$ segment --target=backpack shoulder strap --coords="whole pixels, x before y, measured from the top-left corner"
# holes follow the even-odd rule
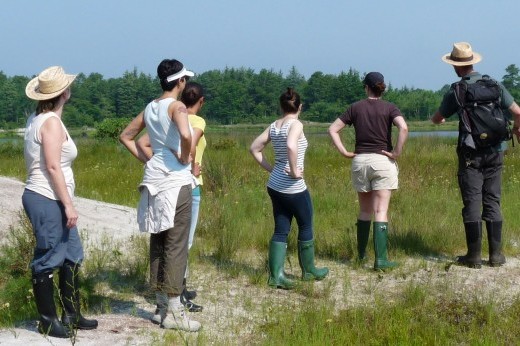
[[[454,93],[455,99],[459,107],[459,108],[463,108],[465,104],[465,96],[467,89],[467,83],[463,81],[458,81],[460,82],[453,83],[451,87],[454,91]]]

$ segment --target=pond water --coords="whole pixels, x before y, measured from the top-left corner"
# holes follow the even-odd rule
[[[17,137],[13,138],[0,138],[0,144],[6,143],[19,144],[23,143],[23,138],[21,137]]]
[[[457,137],[458,135],[458,131],[413,131],[409,132],[409,137]]]

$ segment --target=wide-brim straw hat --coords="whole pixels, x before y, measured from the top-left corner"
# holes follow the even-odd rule
[[[64,70],[61,66],[53,66],[44,70],[36,77],[29,81],[26,87],[26,94],[30,99],[37,100],[46,100],[51,99],[63,93],[72,83],[75,79],[77,75],[66,74]]]
[[[454,43],[453,48],[451,53],[442,56],[442,60],[447,63],[456,66],[463,66],[472,65],[482,60],[482,56],[478,53],[474,52],[470,44],[466,42],[457,42],[459,43]]]

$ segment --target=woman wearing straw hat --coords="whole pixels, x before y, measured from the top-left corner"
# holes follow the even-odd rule
[[[387,250],[388,228],[388,218],[387,214],[392,190],[398,189],[398,169],[395,161],[401,153],[408,134],[407,125],[399,109],[392,103],[382,100],[381,97],[386,88],[383,75],[378,72],[370,72],[365,77],[363,83],[367,98],[352,104],[329,128],[329,133],[338,151],[346,158],[353,158],[351,170],[353,183],[358,195],[360,209],[357,224],[357,237],[358,259],[364,262],[366,247],[368,242],[372,218],[373,218],[373,238],[375,255],[374,270],[383,270],[395,267],[396,263],[388,260]],[[347,125],[354,125],[356,137],[355,152],[350,152],[345,149],[340,137],[340,132]],[[395,148],[392,146],[391,133],[392,124],[396,126],[399,130]]]
[[[78,214],[73,203],[75,184],[71,165],[77,154],[77,148],[61,120],[64,105],[71,97],[70,86],[76,76],[65,73],[62,67],[54,66],[46,69],[26,85],[26,95],[31,99],[38,101],[36,112],[29,117],[26,126],[24,142],[24,154],[28,175],[22,199],[23,207],[31,222],[36,240],[36,245],[33,259],[31,263],[33,290],[40,319],[38,328],[39,332],[50,336],[66,338],[71,335],[71,328],[92,329],[97,327],[98,321],[85,319],[80,312],[79,281],[79,267],[83,259],[83,249],[77,227]],[[59,267],[59,279],[60,299],[63,305],[61,323],[57,316],[54,298],[53,271]]]
[[[159,318],[151,321],[159,322],[162,328],[190,331],[198,331],[201,327],[200,323],[189,318],[181,301],[181,297],[184,287],[183,283],[187,262],[189,233],[191,220],[192,191],[191,157],[190,153],[192,137],[186,106],[177,99],[184,89],[187,81],[194,73],[186,69],[181,62],[174,59],[165,59],[158,65],[157,72],[163,92],[160,97],[150,102],[146,107],[121,133],[120,140],[135,157],[145,163],[145,170],[143,180],[139,187],[141,197],[138,208],[138,220],[140,231],[150,233],[150,283],[156,294],[158,308],[156,314]],[[146,126],[153,154],[150,159],[136,144],[136,138]]]

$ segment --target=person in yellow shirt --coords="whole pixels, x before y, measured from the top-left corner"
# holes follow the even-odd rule
[[[189,121],[193,129],[192,138],[191,154],[194,159],[192,162],[192,173],[195,187],[192,191],[192,215],[188,246],[190,250],[193,244],[194,236],[198,221],[201,196],[201,186],[203,185],[202,168],[202,157],[207,144],[204,133],[206,125],[205,119],[197,115],[204,103],[204,94],[202,86],[195,82],[189,82],[182,94],[181,99],[187,108]],[[192,312],[202,311],[202,307],[190,301],[196,297],[196,291],[188,291],[185,286],[182,298],[187,309]],[[185,283],[189,271],[187,266],[185,277]]]

